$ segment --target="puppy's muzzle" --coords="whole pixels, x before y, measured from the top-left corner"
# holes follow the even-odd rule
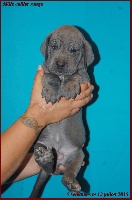
[[[63,72],[66,65],[66,62],[64,61],[56,61],[57,70],[60,74],[61,73]]]

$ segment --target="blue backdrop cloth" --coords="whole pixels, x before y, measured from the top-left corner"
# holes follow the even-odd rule
[[[82,1],[68,2],[25,1],[26,5],[18,5],[18,0],[11,6],[1,3],[2,13],[2,90],[2,132],[6,129],[25,112],[29,103],[34,77],[36,73],[38,65],[43,63],[44,59],[40,51],[40,46],[47,35],[55,29],[63,25],[74,25],[80,27],[88,32],[93,41],[96,53],[96,60],[89,70],[91,77],[91,82],[95,86],[93,102],[87,107],[85,112],[89,130],[87,134],[90,138],[87,148],[89,155],[89,164],[85,170],[81,169],[84,173],[84,177],[85,181],[81,180],[86,191],[81,195],[88,195],[88,186],[90,196],[83,196],[89,198],[100,198],[113,193],[116,198],[129,197],[130,180],[130,173],[129,169],[130,159],[129,151],[130,129],[130,119],[129,115],[130,105],[129,95],[130,87],[130,45],[129,25],[130,21],[130,2],[121,1],[113,2]],[[14,183],[5,189],[2,195],[3,198],[27,198],[30,194],[36,179],[37,174],[24,180]],[[73,197],[73,193],[68,193],[67,189],[61,184],[62,175],[51,177],[44,190],[42,197],[60,198],[59,197],[69,198]],[[108,197],[113,198],[113,196]]]

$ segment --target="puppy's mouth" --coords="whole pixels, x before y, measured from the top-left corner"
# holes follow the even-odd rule
[[[59,76],[64,75],[64,76],[68,76],[73,74],[76,73],[77,69],[77,67],[73,66],[75,67],[69,66],[68,65],[68,64],[63,65],[63,67],[61,64],[61,66],[54,64],[53,65],[49,65],[49,70],[53,73]]]
[[[67,74],[68,70],[68,69],[67,65],[63,66],[57,66],[55,63],[54,67],[53,65],[51,71],[55,73],[55,74],[59,76],[62,75]]]
[[[57,66],[57,70],[58,74],[63,74],[65,70],[62,68],[58,68]]]
[[[76,71],[77,70],[65,69],[57,69],[56,71],[55,69],[55,74],[59,76],[63,76],[62,75],[66,76],[73,75]]]

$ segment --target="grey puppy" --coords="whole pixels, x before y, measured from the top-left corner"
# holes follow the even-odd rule
[[[57,29],[53,32],[47,36],[41,47],[41,52],[45,57],[45,61],[43,65],[44,69],[44,76],[42,82],[43,87],[42,94],[46,101],[54,103],[60,99],[61,97],[65,97],[67,99],[76,97],[76,95],[80,93],[80,84],[90,80],[87,71],[87,67],[93,62],[94,58],[93,52],[91,47],[79,30],[73,26],[62,26]],[[85,132],[82,120],[82,109],[78,113],[63,120],[57,123],[51,124],[45,127],[41,133],[35,145],[34,150],[35,159],[41,168],[39,175],[30,197],[36,197],[40,188],[47,178],[51,173],[58,174],[62,172],[58,169],[60,165],[64,166],[66,170],[65,171],[62,179],[62,183],[71,191],[77,192],[81,190],[81,187],[76,179],[76,177],[81,167],[84,158],[84,154],[82,150],[82,146],[85,142]]]

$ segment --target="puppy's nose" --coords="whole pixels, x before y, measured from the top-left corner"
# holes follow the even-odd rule
[[[63,68],[65,65],[66,64],[65,61],[56,61],[56,64],[58,68]]]

